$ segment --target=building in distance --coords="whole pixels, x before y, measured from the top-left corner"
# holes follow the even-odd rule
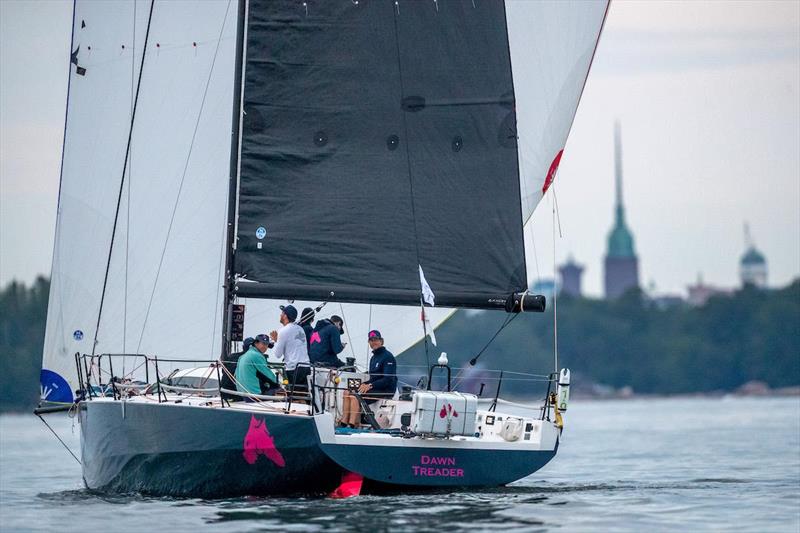
[[[746,222],[744,227],[745,239],[745,245],[746,249],[740,261],[740,276],[742,288],[749,285],[759,288],[766,288],[767,284],[767,263],[764,255],[756,249],[750,233],[748,224]]]
[[[576,298],[581,296],[581,280],[584,267],[576,263],[571,255],[568,258],[567,262],[559,267],[559,271],[561,279],[560,293],[562,293]]]
[[[708,300],[713,296],[730,295],[734,292],[732,289],[724,288],[706,284],[703,279],[702,274],[698,273],[698,278],[695,284],[687,286],[688,297],[687,302],[689,305],[697,307],[705,305]]]
[[[620,125],[616,122],[614,131],[615,145],[615,178],[616,192],[615,223],[608,237],[608,245],[604,265],[605,297],[611,299],[617,298],[629,290],[639,286],[638,258],[635,253],[633,236],[626,224],[622,191],[622,154]]]

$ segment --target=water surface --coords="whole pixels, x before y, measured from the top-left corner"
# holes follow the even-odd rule
[[[228,531],[327,531],[340,530],[407,531],[551,531],[800,531],[800,398],[764,399],[722,398],[573,402],[566,418],[565,438],[555,459],[541,471],[510,486],[501,489],[388,496],[366,496],[346,500],[312,499],[241,498],[220,500],[154,498],[135,495],[116,496],[92,494],[82,487],[79,465],[33,415],[0,415],[0,531]],[[79,427],[66,417],[51,415],[46,419],[77,453]]]

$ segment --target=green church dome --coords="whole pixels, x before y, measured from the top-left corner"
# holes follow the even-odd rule
[[[753,247],[750,247],[747,251],[742,257],[741,262],[742,265],[757,265],[766,263],[765,257]]]
[[[634,244],[633,236],[625,223],[623,208],[619,206],[617,207],[615,224],[610,232],[608,238],[608,257],[631,258],[635,257]]]

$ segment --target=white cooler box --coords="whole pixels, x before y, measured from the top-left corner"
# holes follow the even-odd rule
[[[411,430],[418,434],[428,434],[446,436],[455,435],[474,436],[476,425],[477,396],[455,392],[415,391],[413,395]]]

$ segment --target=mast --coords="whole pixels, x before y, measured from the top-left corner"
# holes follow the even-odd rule
[[[236,243],[236,218],[241,130],[244,48],[247,11],[247,0],[238,0],[237,19],[234,83],[233,115],[231,129],[231,141],[226,239],[224,244],[226,248],[225,261],[225,273],[222,316],[222,336],[221,358],[226,357],[230,351],[230,338],[232,306],[235,295],[233,291],[234,283],[233,262]]]

